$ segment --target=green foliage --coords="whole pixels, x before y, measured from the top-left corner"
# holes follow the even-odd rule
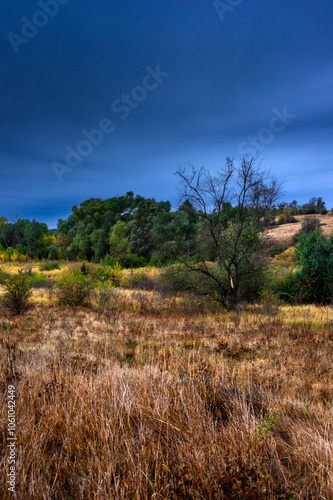
[[[122,268],[120,264],[116,263],[114,266],[110,267],[109,268],[110,275],[110,279],[112,283],[114,286],[118,286],[121,284],[123,276],[123,272]]]
[[[52,281],[47,278],[44,274],[40,273],[30,273],[28,274],[27,275],[28,281],[31,287],[36,288],[50,288],[52,283]]]
[[[122,256],[130,253],[130,243],[128,237],[129,231],[128,227],[126,223],[122,221],[118,221],[114,226],[111,232],[109,240],[110,246],[110,255],[117,260]]]
[[[266,436],[271,429],[275,426],[281,415],[282,414],[278,413],[274,415],[271,411],[270,408],[264,415],[262,419],[257,425],[257,431],[259,438],[266,437]]]
[[[125,269],[132,268],[137,268],[144,267],[147,265],[147,261],[145,257],[141,256],[140,258],[139,256],[132,254],[125,254],[120,257],[119,262],[120,266]]]
[[[56,270],[60,269],[60,266],[58,262],[44,262],[38,266],[41,271],[49,271]]]
[[[14,314],[18,315],[23,313],[27,311],[31,304],[30,299],[32,294],[31,291],[31,286],[29,282],[29,278],[21,270],[18,274],[13,276],[7,280],[6,279],[5,286],[6,290],[4,302],[7,309]]]
[[[299,282],[301,291],[304,295],[306,301],[313,303],[326,304],[331,302],[333,297],[333,235],[326,239],[318,229],[299,238],[296,247],[296,262],[300,265],[300,269],[296,274],[296,278]]]
[[[16,222],[6,223],[2,226],[0,226],[0,244],[6,249],[12,248],[19,251],[23,255],[28,254],[32,259],[33,257],[40,258],[47,257],[48,249],[46,245],[45,237],[48,233],[48,229],[46,224],[35,221],[18,219]]]
[[[309,216],[304,218],[304,220],[301,228],[295,236],[295,242],[296,242],[309,235],[315,232],[320,233],[321,235],[322,231],[319,219],[314,216]]]
[[[54,244],[50,244],[48,247],[48,258],[51,260],[57,260],[59,258],[58,249]]]
[[[116,259],[110,255],[105,256],[100,263],[105,266],[115,267],[118,263],[122,269],[136,268],[145,267],[147,264],[147,259],[144,257],[140,257],[134,254],[125,254]]]
[[[117,261],[114,265],[106,267],[98,267],[93,271],[93,276],[95,283],[101,283],[110,282],[114,286],[118,286],[121,284],[123,277],[123,272],[122,268]]]
[[[288,272],[288,274],[281,277],[275,280],[272,285],[272,289],[273,293],[277,295],[280,299],[286,302],[293,302],[302,300],[300,295],[301,291],[300,284],[298,279],[294,272]]]
[[[64,305],[75,306],[85,305],[89,298],[93,286],[92,281],[89,276],[85,276],[78,268],[61,275],[56,282],[56,295],[60,304]]]
[[[29,257],[25,254],[24,254],[22,249],[21,248],[17,248],[9,247],[5,249],[0,244],[0,262],[5,262],[24,261],[29,259]]]

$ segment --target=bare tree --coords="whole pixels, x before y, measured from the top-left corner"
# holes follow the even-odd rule
[[[197,263],[190,263],[178,258],[192,271],[202,273],[214,283],[214,288],[220,301],[228,308],[234,308],[237,304],[246,294],[246,286],[250,287],[257,279],[261,270],[259,255],[261,241],[259,236],[260,228],[259,223],[280,197],[282,183],[278,182],[270,173],[261,169],[261,164],[258,160],[258,155],[250,158],[244,157],[237,168],[233,159],[227,157],[225,167],[214,176],[204,168],[197,169],[191,165],[189,173],[185,168],[176,171],[181,181],[180,196],[180,201],[189,200],[196,209],[200,218],[200,227],[197,240],[198,246],[198,258]],[[211,265],[207,260],[208,255],[215,260],[215,265]]]

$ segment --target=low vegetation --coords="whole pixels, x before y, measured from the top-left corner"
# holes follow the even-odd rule
[[[27,490],[35,498],[75,498],[79,499],[132,498],[263,498],[300,499],[330,497],[333,486],[333,384],[332,371],[333,339],[333,312],[328,306],[287,306],[268,300],[227,312],[208,299],[201,299],[188,293],[147,290],[145,281],[136,281],[135,288],[130,288],[128,276],[128,286],[115,288],[102,281],[90,298],[90,306],[61,307],[48,289],[34,289],[33,308],[20,316],[8,316],[7,309],[0,310],[0,364],[2,389],[5,394],[8,383],[16,388],[17,498],[26,498]],[[6,405],[1,406],[2,461],[6,459]],[[0,486],[1,499],[11,498],[2,475]],[[154,283],[159,272],[139,271]]]

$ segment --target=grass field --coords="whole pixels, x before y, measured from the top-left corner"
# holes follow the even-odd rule
[[[73,308],[58,306],[51,291],[44,288],[34,289],[32,309],[24,315],[12,318],[2,307],[0,311],[1,386],[3,397],[1,409],[1,470],[8,470],[6,391],[9,385],[15,386],[16,408],[16,498],[51,499],[244,499],[308,499],[333,498],[333,382],[332,371],[333,337],[333,312],[331,307],[301,306],[284,306],[268,303],[244,306],[234,313],[221,310],[215,304],[189,295],[162,291],[133,289],[128,286],[114,289],[109,309],[102,308],[93,298],[90,306]],[[5,472],[0,477],[0,497],[5,499],[14,497],[7,489]],[[44,272],[53,279],[61,270]],[[17,270],[20,264],[7,264],[6,269]]]
[[[310,216],[302,215],[296,215],[295,218],[297,222],[296,223],[284,224],[269,229],[265,232],[268,237],[275,241],[282,241],[291,242],[296,233],[300,230],[305,218]],[[326,213],[328,214],[322,215],[314,215],[320,221],[321,227],[325,236],[329,236],[333,231],[333,217],[331,212]]]

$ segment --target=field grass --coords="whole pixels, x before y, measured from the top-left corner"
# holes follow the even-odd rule
[[[333,312],[331,307],[275,305],[271,303],[244,306],[230,313],[219,309],[215,304],[187,294],[177,294],[164,291],[132,289],[128,271],[128,286],[114,290],[109,310],[102,309],[93,297],[89,307],[58,307],[51,290],[33,289],[34,307],[23,316],[13,317],[0,308],[0,379],[3,401],[1,408],[1,458],[0,497],[5,499],[14,497],[7,489],[5,472],[8,468],[6,391],[9,384],[16,387],[16,497],[20,499],[258,499],[333,499],[333,382],[332,371],[333,337]],[[6,270],[15,271],[23,266],[8,264]],[[62,271],[54,270],[44,272],[54,278]],[[159,271],[151,269],[148,273],[152,279]]]
[[[316,217],[320,221],[321,227],[325,236],[329,236],[333,231],[333,217],[332,212],[328,212],[327,214],[323,215],[319,214],[315,215],[296,215],[295,218],[297,222],[279,225],[265,231],[266,236],[275,241],[283,241],[288,243],[292,243],[293,238],[300,229],[306,217]]]

